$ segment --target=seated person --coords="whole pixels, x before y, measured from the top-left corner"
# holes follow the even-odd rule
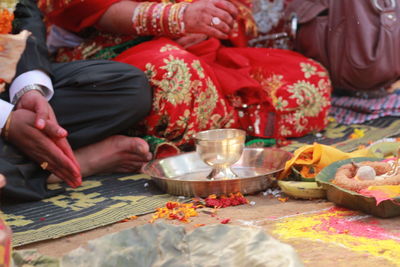
[[[96,60],[77,61],[69,63],[50,63],[45,43],[45,29],[40,12],[34,0],[21,0],[16,7],[13,33],[28,30],[31,34],[27,41],[26,48],[18,63],[15,77],[8,90],[0,94],[0,124],[1,132],[0,171],[8,180],[1,192],[2,201],[26,201],[37,200],[50,196],[54,193],[47,190],[47,180],[62,180],[72,187],[80,186],[82,177],[105,172],[130,172],[139,170],[143,164],[151,159],[148,145],[143,139],[121,135],[130,127],[147,115],[151,106],[151,90],[143,72],[129,65],[112,61]],[[0,61],[5,60],[4,49]]]
[[[256,27],[249,8],[245,1],[207,0],[173,3],[157,1],[151,2],[108,0],[99,1],[93,0],[39,0],[39,5],[45,13],[48,21],[53,24],[50,36],[51,46],[61,45],[56,57],[57,61],[70,61],[80,59],[107,58],[133,65],[143,70],[147,75],[154,92],[152,111],[142,122],[141,133],[163,139],[181,148],[193,144],[192,135],[197,131],[219,128],[243,128],[249,136],[282,138],[302,136],[310,132],[325,129],[330,102],[331,85],[326,71],[321,65],[297,53],[287,50],[245,47],[248,35],[256,33]]]

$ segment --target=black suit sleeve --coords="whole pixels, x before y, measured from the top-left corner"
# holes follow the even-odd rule
[[[43,17],[37,6],[36,0],[20,0],[14,12],[13,33],[18,33],[24,30],[28,30],[33,34],[28,38],[26,48],[17,66],[16,77],[25,72],[39,69],[51,76],[51,68],[50,61],[46,44],[46,29],[43,21]]]

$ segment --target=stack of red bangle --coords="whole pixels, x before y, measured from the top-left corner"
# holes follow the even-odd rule
[[[133,27],[135,30],[137,35],[163,35],[173,37],[179,37],[184,35],[185,31],[185,26],[183,19],[184,12],[187,7],[190,4],[186,2],[176,3],[177,4],[169,3],[164,3],[144,2],[139,4],[134,11],[133,18],[132,16]]]

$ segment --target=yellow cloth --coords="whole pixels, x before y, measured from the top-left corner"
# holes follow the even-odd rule
[[[292,159],[286,162],[284,170],[280,175],[279,179],[283,179],[289,175],[292,166],[296,165],[300,165],[313,166],[317,169],[320,170],[327,166],[336,161],[350,158],[371,156],[368,149],[362,149],[354,151],[350,153],[343,152],[340,150],[331,146],[315,143],[312,145],[308,145],[301,147],[295,151]]]
[[[380,186],[370,186],[366,189],[369,191],[377,191],[381,192],[387,196],[388,198],[392,198],[399,197],[400,195],[400,186],[398,185],[382,185]]]

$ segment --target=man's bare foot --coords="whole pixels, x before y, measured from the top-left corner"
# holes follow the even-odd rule
[[[130,137],[120,135],[116,135],[99,142],[79,149],[74,152],[77,160],[81,167],[82,177],[88,176],[101,173],[119,173],[139,171],[144,164],[152,159],[148,144],[142,138]],[[48,179],[48,183],[60,182],[59,178],[51,174]]]

